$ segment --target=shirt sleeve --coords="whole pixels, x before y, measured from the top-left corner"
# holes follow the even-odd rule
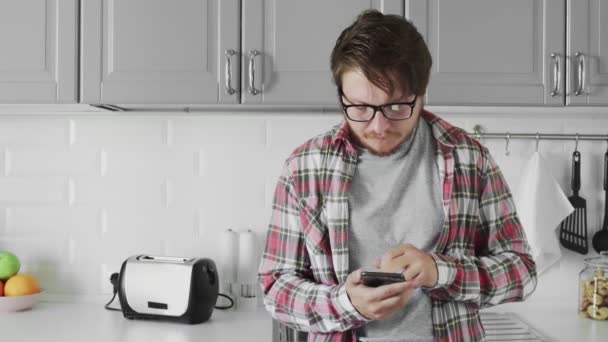
[[[480,177],[479,211],[480,227],[471,227],[477,230],[475,240],[484,240],[480,244],[484,246],[482,255],[461,255],[432,253],[437,266],[438,281],[434,288],[427,290],[430,296],[438,299],[474,302],[481,308],[503,303],[522,300],[529,296],[536,288],[537,280],[535,264],[530,254],[530,249],[515,209],[515,205],[504,177],[487,149],[482,149],[482,167]]]
[[[270,224],[268,229],[265,248],[259,269],[258,275],[264,294],[265,307],[272,317],[297,330],[310,332],[327,333],[350,330],[369,321],[354,308],[347,294],[344,284],[327,285],[315,282],[310,267],[310,260],[301,221],[301,205],[298,199],[287,167],[285,167],[276,187]]]

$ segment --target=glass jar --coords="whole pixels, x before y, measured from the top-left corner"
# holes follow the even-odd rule
[[[585,258],[585,268],[580,272],[579,279],[579,316],[596,320],[608,320],[608,251],[602,251],[599,257]]]

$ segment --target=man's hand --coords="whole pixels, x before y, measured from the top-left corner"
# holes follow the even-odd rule
[[[380,259],[376,261],[375,266],[385,272],[402,272],[407,282],[412,284],[415,287],[432,287],[437,284],[438,276],[436,263],[430,253],[418,249],[414,246],[410,244],[404,244],[390,250]]]
[[[402,282],[380,286],[376,288],[368,287],[362,284],[361,279],[361,270],[359,269],[349,274],[346,280],[346,291],[355,309],[366,318],[374,320],[380,320],[388,318],[395,312],[404,307],[411,297],[415,289],[409,282]]]

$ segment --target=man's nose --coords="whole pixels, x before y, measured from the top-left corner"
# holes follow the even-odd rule
[[[376,113],[376,114],[372,120],[370,121],[369,126],[370,129],[377,133],[381,133],[386,131],[389,127],[391,123],[390,120],[386,118],[380,110],[379,109]]]

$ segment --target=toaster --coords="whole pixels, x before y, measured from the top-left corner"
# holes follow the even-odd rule
[[[218,276],[216,266],[213,260],[206,258],[189,258],[143,255],[136,255],[128,258],[122,264],[118,280],[118,295],[124,317],[130,319],[148,319],[165,320],[193,324],[204,322],[211,317],[218,295]]]

